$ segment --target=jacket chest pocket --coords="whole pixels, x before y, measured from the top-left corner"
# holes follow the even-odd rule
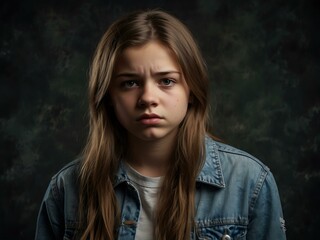
[[[198,240],[246,240],[247,226],[243,225],[208,225],[206,226],[199,226],[197,227],[196,236]]]

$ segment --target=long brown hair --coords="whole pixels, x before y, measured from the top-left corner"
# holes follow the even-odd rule
[[[174,161],[170,161],[172,165],[166,174],[160,191],[159,200],[155,214],[155,238],[159,240],[170,239],[184,240],[189,238],[193,227],[195,186],[195,179],[202,166],[204,157],[204,143],[208,113],[208,83],[206,66],[197,46],[190,32],[179,20],[167,13],[157,10],[147,10],[133,13],[113,23],[103,36],[98,45],[94,56],[90,72],[89,90],[90,128],[88,139],[81,165],[80,180],[80,204],[79,209],[82,226],[82,239],[116,239],[116,229],[120,223],[120,215],[113,185],[113,178],[118,167],[120,160],[125,153],[125,130],[116,119],[114,111],[109,101],[109,95],[108,91],[116,61],[124,49],[135,46],[140,46],[152,40],[160,41],[166,47],[172,51],[176,58],[191,92],[191,102],[186,115],[179,129],[177,140],[177,145],[174,155]]]

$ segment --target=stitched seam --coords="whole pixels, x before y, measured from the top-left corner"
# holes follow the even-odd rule
[[[202,227],[218,226],[223,225],[240,225],[244,226],[248,225],[249,222],[247,218],[235,218],[237,219],[231,218],[217,218],[219,219],[214,219],[198,220],[195,222],[197,227],[201,228]]]
[[[255,205],[259,196],[259,194],[261,190],[266,178],[268,174],[268,172],[266,171],[261,171],[257,182],[253,192],[252,197],[250,201],[249,210],[249,219],[251,218],[254,210]]]

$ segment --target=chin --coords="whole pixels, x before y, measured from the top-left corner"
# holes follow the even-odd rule
[[[153,141],[158,140],[163,138],[163,136],[156,134],[144,134],[140,136],[137,137],[140,139],[144,141]]]
[[[137,137],[142,140],[145,141],[150,141],[163,140],[167,138],[171,138],[173,135],[171,134],[175,134],[174,132],[160,131],[158,130],[160,129],[152,129],[150,132],[150,128],[148,131],[142,132]]]

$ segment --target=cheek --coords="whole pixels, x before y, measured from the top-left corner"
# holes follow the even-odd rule
[[[115,111],[116,114],[118,118],[122,118],[130,114],[131,110],[134,106],[134,102],[133,99],[126,97],[116,97],[118,98],[113,98],[113,100],[112,100]]]
[[[184,96],[179,97],[181,98],[176,98],[173,105],[172,104],[173,108],[173,111],[178,115],[185,115],[187,111],[188,107],[188,98]]]
[[[128,113],[125,108],[121,107],[123,106],[119,104],[114,104],[114,110],[115,116],[117,120],[120,124],[121,125],[125,128],[127,122],[129,118],[128,115]]]
[[[125,94],[124,96],[116,91],[112,93],[111,96],[112,104],[116,107],[118,107],[126,104],[126,98],[127,98]]]

